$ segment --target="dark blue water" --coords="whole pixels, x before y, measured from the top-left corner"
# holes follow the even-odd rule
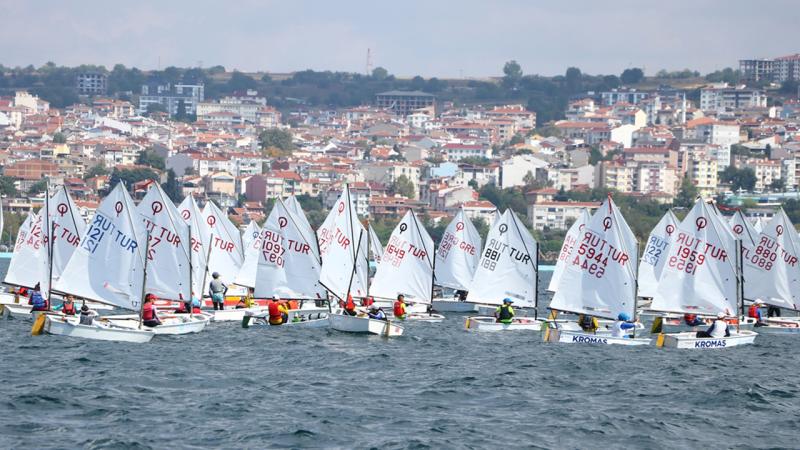
[[[542,447],[547,448],[628,447],[644,448],[797,447],[800,363],[795,355],[800,337],[760,336],[753,346],[715,351],[696,352],[638,347],[623,348],[545,344],[538,333],[469,333],[463,330],[463,316],[452,315],[442,324],[408,323],[405,337],[391,340],[319,330],[280,328],[242,328],[237,324],[214,324],[201,334],[181,337],[158,337],[149,344],[120,344],[50,336],[31,337],[29,321],[0,320],[0,340],[3,346],[0,395],[0,448],[211,448],[318,447],[365,448],[454,448]]]

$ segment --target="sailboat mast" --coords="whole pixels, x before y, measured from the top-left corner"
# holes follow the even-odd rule
[[[202,300],[205,287],[209,270],[208,265],[212,248],[213,236],[213,231],[210,235],[208,249],[205,260],[205,267],[203,276],[203,280],[200,288],[201,292],[200,291],[201,307],[202,305]],[[224,304],[224,297],[223,299],[223,306]]]
[[[637,322],[637,304],[638,282],[639,243],[637,238],[635,246],[635,264],[633,264],[634,279],[633,286],[633,292],[632,317],[634,324]],[[635,330],[636,330],[635,326],[632,330],[632,337],[635,338]]]
[[[355,257],[353,261],[354,262],[350,278],[348,285],[347,295],[345,299],[346,302],[350,295],[351,289],[354,276],[357,269],[357,260]],[[357,246],[355,247],[356,251],[356,255],[360,248],[361,240],[362,242],[363,233],[360,232]]]
[[[372,249],[371,241],[370,224],[369,219],[367,219],[367,249],[366,253],[367,273],[366,297],[369,298],[370,282],[369,272],[370,272],[369,262],[370,262],[369,254]],[[374,254],[373,257],[374,260]]]
[[[49,190],[49,186],[50,182],[48,177],[46,188],[45,205],[45,219],[47,227],[47,235],[48,243],[47,241],[48,259],[48,284],[47,301],[51,310],[52,308],[52,283],[53,261],[53,248],[54,250],[53,241],[54,243],[53,234],[54,234],[53,225],[50,221],[49,210],[50,197]]]
[[[536,251],[535,281],[534,290],[534,319],[538,321],[538,309],[539,289],[539,285],[540,281],[539,276],[540,254],[540,245],[537,240]]]
[[[526,253],[534,271],[534,276],[536,280],[537,280],[535,284],[536,292],[534,295],[535,309],[538,309],[538,305],[535,304],[538,300],[538,262],[536,266],[537,267],[533,267],[533,259],[528,249],[518,224],[516,216],[512,209],[510,216],[514,224],[515,228],[522,243]],[[537,252],[538,250],[538,241],[537,243]],[[538,260],[538,253],[537,255],[537,262]],[[537,314],[535,311],[535,317]]]
[[[143,308],[145,301],[146,289],[147,275],[148,261],[149,257],[148,257],[150,245],[150,232],[148,229],[146,236],[146,242],[144,258],[143,273],[141,293],[141,298],[139,314],[139,320],[138,329],[142,329],[143,317]]]
[[[743,263],[743,248],[741,239],[735,240],[736,246],[736,263],[737,285],[737,305],[740,311],[736,313],[737,322],[737,331],[740,331],[740,325],[744,310],[744,283],[742,261]]]
[[[191,223],[188,225],[189,237],[189,251],[190,251],[188,260],[189,268],[189,298],[188,307],[190,318],[193,318],[193,270],[191,249],[192,229]]]

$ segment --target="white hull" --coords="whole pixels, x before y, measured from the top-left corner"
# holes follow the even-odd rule
[[[406,311],[409,313],[428,313],[428,305],[421,303],[406,303]],[[379,300],[375,300],[375,304],[386,311],[391,311],[394,305],[394,301]]]
[[[432,313],[431,314],[425,313],[409,313],[403,321],[423,322],[434,323],[439,323],[445,320],[445,316],[440,314]]]
[[[314,328],[325,327],[329,326],[328,316],[330,312],[325,308],[306,308],[298,310],[290,310],[288,313],[288,322],[282,325]],[[275,325],[270,325],[268,321],[268,313],[264,311],[256,313],[246,313],[242,319],[242,328],[248,328],[251,326],[277,326]]]
[[[352,316],[339,314],[333,314],[328,317],[331,328],[338,331],[354,333],[366,333],[389,337],[402,336],[404,328],[392,322],[372,319],[365,317]]]
[[[181,335],[201,332],[209,322],[208,318],[204,316],[198,315],[191,317],[188,315],[172,315],[159,318],[163,324],[156,327],[141,326],[141,330],[149,330],[158,335]],[[137,317],[116,318],[115,316],[106,316],[105,318],[115,325],[129,329],[139,329],[139,321]]]
[[[79,324],[79,319],[75,318],[66,319],[58,316],[48,315],[45,321],[44,330],[48,334],[74,337],[97,340],[122,342],[141,343],[149,342],[155,335],[152,331],[146,330],[137,330],[119,327],[112,324],[102,322],[96,319],[93,325],[83,325]]]
[[[703,350],[723,348],[752,344],[758,334],[752,331],[742,330],[738,333],[731,333],[731,337],[713,338],[697,338],[695,332],[690,332],[667,334],[660,335],[656,338],[657,346],[661,347],[685,349],[698,349]]]
[[[267,307],[255,307],[253,308],[248,308],[217,310],[207,310],[203,312],[210,316],[212,322],[240,322],[244,317],[246,313],[259,314],[267,310]]]
[[[438,299],[434,299],[432,303],[433,310],[439,312],[468,313],[473,313],[478,311],[478,305],[473,303],[466,302],[453,299],[448,299],[440,298]]]
[[[679,333],[691,331],[705,330],[710,327],[714,319],[710,318],[702,318],[705,323],[701,325],[693,326],[686,325],[682,315],[671,315],[661,315],[654,318],[653,326],[651,328],[651,333]],[[742,318],[738,328],[741,330],[754,330],[755,319],[749,318]],[[659,322],[661,326],[659,331],[656,326]],[[737,325],[731,324],[731,328]]]
[[[542,325],[546,322],[530,318],[519,317],[515,317],[511,324],[498,323],[494,317],[485,317],[477,316],[467,318],[465,324],[465,329],[472,331],[490,332],[503,331],[541,331]]]
[[[576,331],[557,329],[551,329],[547,338],[547,342],[571,343],[582,344],[616,345],[633,346],[651,345],[651,338],[623,338],[613,337],[609,334],[593,334],[580,331]]]
[[[757,330],[761,334],[800,334],[800,318],[795,317],[781,318],[777,317],[767,318],[767,325],[755,327],[754,330]]]

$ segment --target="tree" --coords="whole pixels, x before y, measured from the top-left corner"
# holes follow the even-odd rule
[[[227,83],[227,87],[229,91],[245,91],[249,89],[256,89],[258,85],[257,81],[250,76],[238,71],[234,71],[231,77]]]
[[[382,67],[376,67],[372,72],[372,78],[373,78],[377,80],[384,80],[388,78],[389,76],[388,70]]]
[[[53,136],[53,143],[58,144],[62,144],[66,143],[66,137],[63,133],[59,132],[56,132]]]
[[[150,169],[127,169],[121,170],[117,168],[113,168],[109,182],[109,192],[120,182],[124,182],[126,188],[130,189],[131,186],[135,183],[146,180],[156,180],[158,177],[154,171]]]
[[[479,189],[479,185],[477,181],[478,180],[472,179],[470,180],[469,180],[467,184],[473,189],[477,191]]]
[[[175,204],[179,204],[183,199],[183,195],[181,185],[177,180],[176,175],[172,169],[167,170],[167,181],[161,185],[164,191],[167,195]]]
[[[261,81],[264,83],[270,83],[272,82],[272,78],[269,74],[265,74],[261,77]]]
[[[681,186],[678,194],[674,201],[675,206],[685,207],[689,208],[693,206],[695,202],[698,195],[698,191],[696,186],[692,183],[689,177],[684,177],[681,183]]]
[[[582,74],[579,68],[573,67],[569,67],[566,72],[565,77],[568,92],[573,93],[579,92],[581,89]]]
[[[621,82],[626,85],[639,83],[644,77],[644,74],[641,68],[630,68],[623,71],[620,77]]]
[[[721,182],[730,184],[733,191],[743,190],[746,191],[751,191],[754,189],[757,179],[754,170],[751,168],[738,169],[733,166],[728,166],[720,175]]]
[[[292,134],[286,130],[274,129],[268,129],[261,132],[259,136],[259,139],[262,149],[266,150],[272,148],[280,149],[283,152],[289,152],[294,149],[294,145],[292,141]]]
[[[30,187],[28,190],[28,194],[32,195],[36,195],[43,192],[47,189],[48,185],[48,181],[45,179],[43,179],[38,181],[32,185]]]
[[[11,177],[5,176],[0,176],[0,194],[9,197],[14,197],[18,195],[18,192],[15,185],[15,179]]]
[[[773,181],[770,185],[770,189],[775,192],[781,192],[785,190],[785,188],[786,184],[784,179],[780,178]]]
[[[175,114],[175,119],[178,121],[184,121],[187,117],[185,101],[181,98],[178,102],[176,116]]]
[[[393,195],[398,194],[404,197],[412,199],[416,197],[414,185],[408,177],[404,175],[399,175],[401,176],[397,177],[390,187],[389,192]]]
[[[502,82],[504,87],[511,89],[516,88],[523,76],[523,72],[521,66],[514,60],[506,62],[503,68],[504,77]]]
[[[88,180],[95,177],[109,174],[108,170],[103,163],[90,167],[84,175],[84,179]]]
[[[136,164],[151,167],[160,170],[166,170],[165,159],[158,155],[152,150],[145,150],[141,151],[137,157]]]

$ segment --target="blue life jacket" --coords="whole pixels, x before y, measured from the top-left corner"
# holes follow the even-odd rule
[[[39,291],[33,291],[31,295],[31,303],[34,309],[46,309],[47,304],[45,300]]]

